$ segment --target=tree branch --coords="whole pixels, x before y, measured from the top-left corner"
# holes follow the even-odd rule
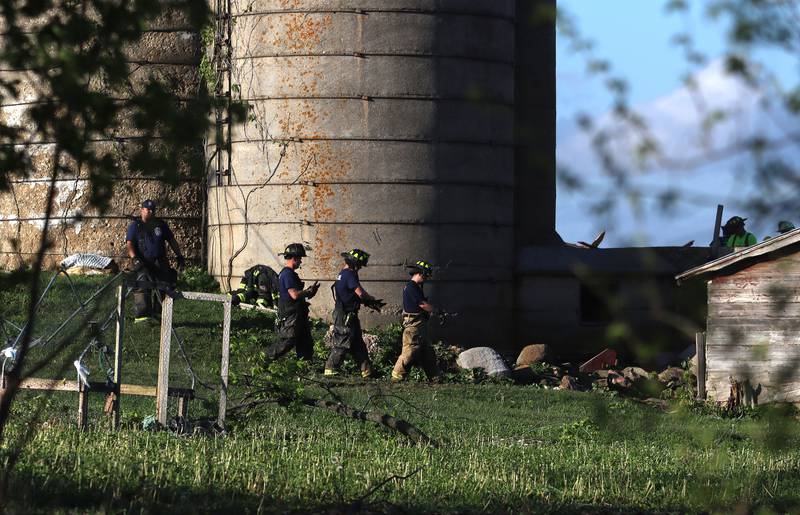
[[[415,443],[429,445],[435,448],[439,446],[436,442],[414,426],[405,420],[399,419],[387,414],[363,411],[355,409],[342,403],[338,403],[321,399],[309,398],[302,398],[301,402],[307,406],[328,410],[345,417],[352,418],[358,420],[369,421],[396,431],[402,433]]]

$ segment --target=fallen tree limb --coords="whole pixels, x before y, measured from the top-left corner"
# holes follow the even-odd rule
[[[384,479],[373,486],[364,494],[350,504],[348,512],[358,512],[362,509],[365,500],[366,500],[385,485],[392,481],[402,481],[410,478],[418,473],[423,467],[419,467],[405,476],[398,475],[393,475]]]
[[[438,447],[437,443],[418,429],[406,421],[399,419],[387,414],[357,410],[344,404],[321,399],[307,398],[303,398],[302,403],[308,406],[327,410],[349,418],[368,421],[381,425],[402,433],[415,443],[420,443],[429,445],[433,447]]]

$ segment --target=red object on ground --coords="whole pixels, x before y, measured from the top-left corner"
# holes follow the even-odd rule
[[[587,361],[580,366],[579,371],[582,373],[589,373],[603,369],[608,366],[612,366],[616,365],[617,359],[617,354],[615,350],[611,349],[605,349],[598,354]]]

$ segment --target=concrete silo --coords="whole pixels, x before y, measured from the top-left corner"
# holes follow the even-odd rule
[[[204,183],[199,180],[187,180],[178,186],[168,186],[157,179],[139,177],[125,168],[125,157],[132,139],[132,131],[123,120],[112,139],[95,143],[103,151],[111,151],[123,156],[121,175],[114,185],[114,193],[109,211],[102,215],[89,207],[89,184],[84,170],[79,176],[62,176],[57,184],[54,215],[49,232],[54,244],[48,255],[48,263],[58,262],[64,255],[79,252],[97,252],[110,256],[125,256],[125,229],[128,223],[127,216],[135,214],[142,199],[151,197],[165,207],[158,213],[169,222],[188,257],[200,260],[202,245]],[[168,84],[181,98],[190,98],[196,95],[199,84],[200,38],[180,10],[167,8],[162,15],[151,23],[139,42],[126,52],[131,69],[128,90],[117,92],[122,98],[139,88],[152,76]],[[48,178],[52,163],[53,145],[48,142],[31,144],[30,153],[33,169],[30,177],[13,183],[11,191],[0,193],[0,267],[8,269],[30,261],[38,248],[44,213]],[[3,122],[24,126],[28,121],[26,112],[39,101],[34,76],[24,70],[1,70],[3,77],[20,79],[20,91],[17,98],[4,98],[0,112]],[[94,87],[104,87],[99,78]],[[202,152],[202,142],[198,140],[198,152]]]
[[[323,282],[323,290],[313,303],[314,315],[325,316],[333,306],[327,287],[339,271],[341,251],[359,246],[373,255],[361,277],[366,289],[390,303],[384,316],[366,315],[367,323],[397,321],[406,260],[427,259],[442,267],[427,290],[441,306],[461,312],[461,319],[450,326],[452,341],[466,345],[489,344],[509,348],[513,314],[515,238],[528,243],[539,237],[553,238],[555,188],[550,189],[552,169],[543,170],[544,180],[527,178],[523,214],[539,214],[535,227],[527,222],[516,235],[515,185],[521,171],[515,145],[515,81],[522,76],[515,71],[518,38],[515,0],[259,0],[232,3],[232,93],[251,104],[250,121],[231,133],[231,173],[212,174],[209,190],[208,251],[209,269],[226,286],[236,283],[242,271],[256,262],[280,267],[278,254],[288,242],[301,241],[313,248],[300,276]],[[554,47],[545,34],[543,80],[553,81],[554,64],[548,53]],[[539,109],[552,115],[553,105],[540,105],[533,99],[526,113]],[[547,96],[526,91],[526,98]],[[541,64],[528,56],[523,62]]]

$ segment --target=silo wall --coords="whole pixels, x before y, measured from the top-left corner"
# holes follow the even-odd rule
[[[312,249],[299,274],[306,280],[324,283],[311,308],[316,316],[327,316],[333,304],[328,288],[341,266],[340,251],[359,246],[372,254],[369,266],[360,273],[365,289],[390,303],[381,316],[362,311],[368,326],[399,320],[405,260],[427,259],[442,267],[426,290],[441,306],[461,312],[461,319],[448,328],[450,340],[465,345],[507,345],[511,327],[512,276],[514,227],[514,1],[292,1],[260,0],[233,14],[233,88],[252,106],[251,119],[232,133],[232,175],[219,186],[212,180],[209,191],[208,247],[210,271],[227,286],[229,276],[234,286],[243,270],[257,262],[280,268],[279,253],[287,242],[306,242]]]
[[[101,151],[110,151],[123,156],[120,175],[114,184],[110,209],[103,215],[89,206],[90,190],[85,169],[77,176],[61,176],[57,184],[54,213],[49,232],[53,244],[48,252],[48,263],[58,262],[63,256],[78,252],[100,253],[109,256],[125,256],[125,230],[130,216],[138,213],[138,206],[143,198],[153,198],[163,207],[157,214],[168,221],[188,258],[200,261],[202,244],[204,185],[202,179],[187,179],[177,186],[169,186],[155,178],[138,176],[127,169],[125,158],[135,140],[132,128],[123,120],[117,130],[114,138],[94,143]],[[179,97],[187,99],[196,95],[199,84],[198,64],[200,57],[199,36],[179,10],[167,8],[160,18],[151,23],[138,44],[131,47],[126,53],[131,69],[128,89],[113,92],[122,99],[144,85],[147,79],[155,77],[169,85]],[[7,269],[22,265],[32,260],[37,250],[44,221],[47,182],[51,172],[53,142],[39,141],[30,146],[30,156],[33,167],[30,177],[14,182],[10,191],[0,193],[0,267]],[[27,70],[0,70],[4,78],[20,79],[20,91],[17,98],[4,98],[0,110],[3,122],[24,126],[29,123],[26,112],[39,101],[35,79]],[[105,88],[99,77],[92,87]],[[198,140],[198,152],[202,152],[202,142]]]

